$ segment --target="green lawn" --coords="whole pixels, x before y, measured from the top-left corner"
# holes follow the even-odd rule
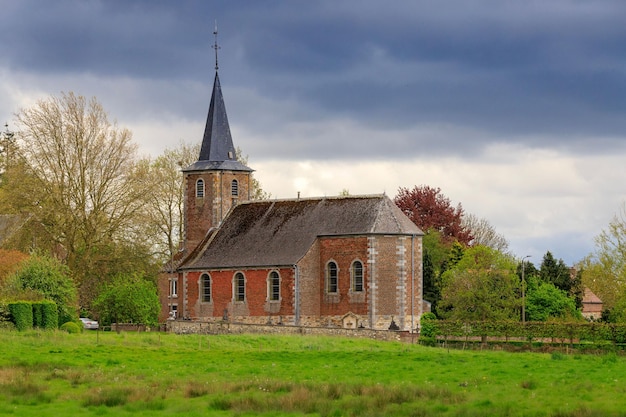
[[[73,335],[60,332],[5,332],[0,332],[0,415],[31,416],[176,416],[303,416],[626,416],[626,359],[613,353],[602,355],[579,355],[462,351],[359,339],[287,336],[283,337],[250,335],[214,336],[96,332]]]

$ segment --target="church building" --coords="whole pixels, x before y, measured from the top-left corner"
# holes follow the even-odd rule
[[[253,170],[237,161],[216,65],[216,72],[206,125],[198,161],[184,169],[184,241],[177,266],[160,282],[163,315],[171,319],[213,322],[224,321],[237,323],[382,329],[415,330],[422,312],[422,231],[385,195],[303,198],[250,201],[250,177]]]

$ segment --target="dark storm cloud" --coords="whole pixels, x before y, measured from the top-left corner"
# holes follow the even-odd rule
[[[16,71],[35,73],[91,74],[126,78],[210,83],[213,62],[212,33],[215,19],[219,20],[222,85],[230,105],[229,89],[243,88],[269,100],[294,100],[302,109],[293,112],[305,121],[349,119],[373,131],[416,128],[441,124],[477,132],[470,143],[463,137],[434,141],[428,136],[414,137],[404,143],[407,156],[415,152],[478,152],[483,145],[495,141],[525,140],[530,146],[567,148],[579,152],[598,152],[597,140],[606,148],[624,146],[626,99],[626,4],[615,1],[454,1],[442,2],[318,1],[314,2],[272,1],[210,2],[203,1],[11,1],[0,15],[4,65]],[[236,124],[265,118],[267,129],[275,129],[282,117],[270,106],[242,112],[228,108]],[[172,113],[206,115],[197,109],[198,98],[180,97],[176,106],[154,100],[147,106],[169,106]],[[388,146],[362,148],[361,152],[383,155]]]

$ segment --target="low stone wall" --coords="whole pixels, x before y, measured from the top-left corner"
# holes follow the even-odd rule
[[[177,334],[264,334],[291,335],[314,335],[337,336],[365,338],[388,341],[411,341],[417,335],[412,335],[407,332],[383,330],[377,330],[358,328],[354,329],[350,329],[335,327],[310,327],[287,325],[267,325],[221,322],[211,322],[180,320],[169,320],[166,324],[167,331]]]

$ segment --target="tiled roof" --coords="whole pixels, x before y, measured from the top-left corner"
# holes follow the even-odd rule
[[[250,202],[240,204],[233,208],[217,231],[194,257],[185,262],[182,269],[227,268],[265,266],[284,266],[296,264],[307,252],[317,237],[326,236],[368,235],[376,234],[395,235],[423,235],[422,231],[404,215],[398,207],[385,195],[367,196],[320,198]]]
[[[592,292],[589,288],[585,287],[582,302],[584,304],[601,304],[603,303],[601,299]]]

